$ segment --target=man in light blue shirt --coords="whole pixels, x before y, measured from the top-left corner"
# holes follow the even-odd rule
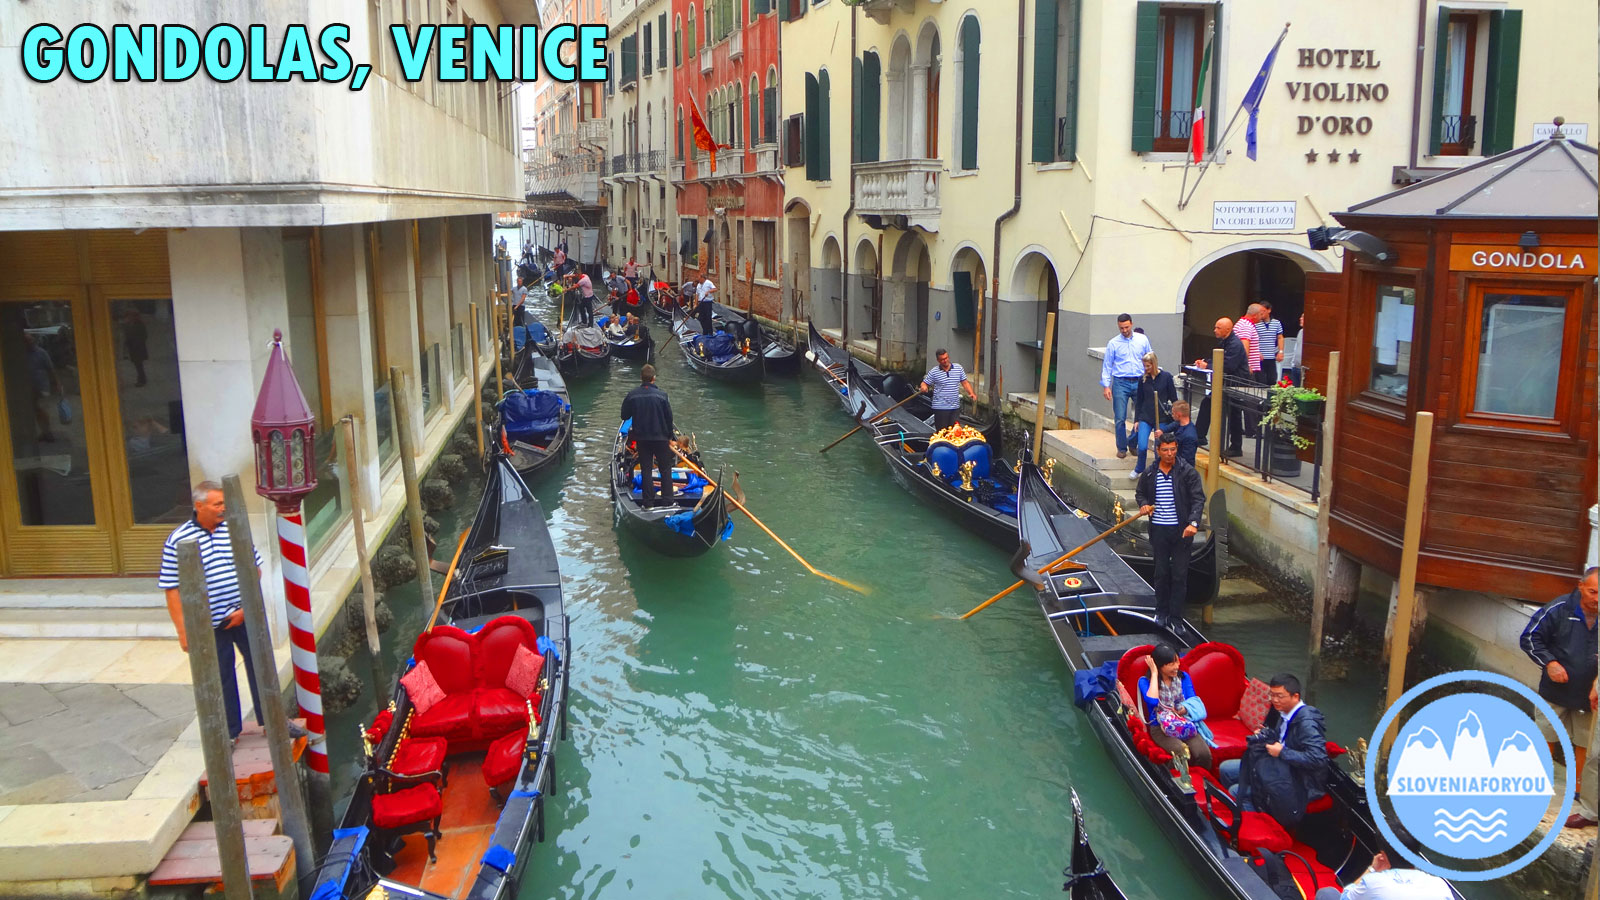
[[[1146,336],[1134,331],[1132,317],[1125,312],[1117,318],[1119,333],[1106,344],[1101,376],[1104,395],[1112,404],[1118,459],[1126,458],[1128,450],[1127,410],[1136,393],[1139,382],[1144,373],[1143,357],[1153,351]]]

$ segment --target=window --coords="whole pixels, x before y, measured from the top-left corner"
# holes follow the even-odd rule
[[[621,42],[621,66],[620,87],[625,90],[637,81],[639,69],[638,44],[638,34],[625,36]]]
[[[769,67],[766,87],[763,91],[762,134],[763,143],[774,143],[777,139],[777,126],[779,101],[778,96],[777,73],[775,67]]]
[[[752,223],[752,236],[755,277],[766,280],[773,280],[776,276],[776,222],[757,221]]]
[[[1392,277],[1377,283],[1373,316],[1373,332],[1368,390],[1381,397],[1403,403],[1408,398],[1416,293],[1415,285],[1392,283]]]
[[[647,22],[643,25],[642,50],[642,65],[640,71],[647,76],[654,71],[653,56],[652,24]]]
[[[1515,110],[1520,51],[1521,10],[1505,10],[1489,12],[1463,11],[1440,6],[1435,45],[1433,109],[1430,124],[1430,154],[1435,155],[1491,155],[1511,150],[1516,143]]]
[[[677,107],[676,123],[675,144],[676,152],[675,159],[679,161],[684,160],[684,115],[682,106]]]
[[[677,67],[682,65],[683,57],[683,35],[681,17],[675,20],[674,26],[673,65]]]
[[[1040,163],[1075,160],[1077,107],[1079,34],[1081,0],[1039,0],[1036,10],[1032,150],[1032,161]]]
[[[667,65],[667,36],[666,13],[658,15],[657,24],[657,32],[659,44],[657,57],[658,61],[657,68],[665,69]]]
[[[795,167],[805,165],[808,136],[806,131],[804,114],[793,114],[786,119],[784,125],[784,166]],[[808,102],[808,109],[812,105]]]
[[[692,61],[696,54],[696,50],[697,36],[695,6],[691,3],[688,10],[687,49],[688,56]]]
[[[803,160],[806,167],[806,179],[813,181],[829,181],[829,74],[824,70],[816,76],[807,73],[805,88],[806,110]]]
[[[1477,294],[1476,336],[1476,357],[1467,363],[1475,369],[1472,396],[1466,408],[1472,413],[1554,421],[1558,416],[1558,397],[1563,386],[1563,365],[1569,307],[1577,307],[1566,294],[1497,291],[1492,289]]]
[[[760,118],[761,96],[758,77],[752,74],[749,85],[748,100],[748,128],[747,137],[752,146],[761,142]]]
[[[859,91],[856,127],[852,129],[854,162],[875,162],[880,158],[881,80],[881,63],[877,53],[868,51],[856,64],[857,77],[856,82]]]
[[[1140,0],[1137,11],[1132,128],[1132,149],[1137,152],[1181,152],[1187,149],[1199,90],[1208,93],[1203,105],[1216,106],[1217,95],[1216,78],[1208,73],[1202,81],[1201,69],[1208,27],[1214,32],[1221,24],[1221,6],[1199,8],[1166,6],[1149,0]],[[1207,142],[1214,145],[1216,129],[1211,129]]]
[[[772,0],[751,0],[751,16],[753,20],[757,16],[765,14],[771,11],[772,7]]]
[[[778,8],[780,21],[788,21],[800,19],[805,13],[807,6],[806,0],[775,0]]]
[[[979,83],[979,50],[981,36],[979,24],[975,16],[967,16],[961,23],[958,41],[957,75],[960,86],[960,101],[956,116],[957,168],[961,170],[973,170],[977,168]]]

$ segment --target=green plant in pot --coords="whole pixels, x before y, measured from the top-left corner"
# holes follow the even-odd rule
[[[1300,416],[1311,414],[1317,404],[1325,399],[1321,393],[1313,389],[1301,388],[1281,383],[1269,392],[1269,402],[1262,419],[1262,429],[1270,440],[1270,469],[1273,475],[1291,477],[1299,474],[1301,465],[1296,452],[1312,447],[1312,441],[1300,435],[1298,427]]]

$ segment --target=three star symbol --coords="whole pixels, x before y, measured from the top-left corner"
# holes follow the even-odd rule
[[[1308,163],[1313,163],[1317,160],[1318,154],[1314,149],[1307,150],[1306,157]]]

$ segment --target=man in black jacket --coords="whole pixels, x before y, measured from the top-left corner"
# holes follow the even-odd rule
[[[1301,701],[1301,684],[1296,676],[1287,673],[1274,676],[1269,682],[1269,694],[1272,707],[1259,730],[1249,739],[1252,744],[1262,743],[1265,754],[1288,765],[1294,783],[1288,787],[1298,789],[1299,815],[1304,815],[1304,805],[1325,795],[1328,763],[1323,713]],[[1261,810],[1279,807],[1272,797],[1254,796],[1253,791],[1264,782],[1270,785],[1273,780],[1268,773],[1282,769],[1278,766],[1264,767],[1251,778],[1241,781],[1242,760],[1227,760],[1218,767],[1219,778],[1225,785],[1235,789],[1235,795],[1243,808]],[[1298,822],[1283,822],[1283,815],[1275,814],[1287,828]]]
[[[1561,727],[1566,727],[1574,749],[1574,759],[1568,762],[1581,774],[1584,770],[1592,726],[1592,699],[1600,662],[1597,658],[1597,622],[1600,609],[1600,569],[1589,568],[1574,590],[1548,603],[1532,616],[1520,639],[1521,648],[1542,669],[1538,693],[1554,707]],[[1568,827],[1586,827],[1594,824],[1591,801],[1568,819]],[[1558,736],[1554,725],[1539,718],[1554,759],[1559,756]]]
[[[642,384],[626,396],[620,409],[623,421],[632,420],[629,437],[636,444],[641,476],[644,507],[656,506],[656,491],[652,473],[653,464],[659,468],[662,485],[662,505],[671,505],[673,498],[671,474],[675,458],[671,445],[675,435],[672,411],[668,395],[655,384],[655,367],[647,363],[641,370]]]
[[[1214,323],[1214,335],[1224,353],[1223,376],[1249,382],[1254,381],[1249,365],[1248,354],[1241,340],[1233,334],[1233,321],[1225,317]],[[1232,458],[1242,456],[1243,412],[1237,404],[1224,402],[1227,409],[1228,447],[1225,456]],[[1196,424],[1202,447],[1208,440],[1211,403],[1209,397],[1203,402]],[[1195,367],[1204,370],[1210,365],[1205,359],[1195,361]],[[1224,385],[1213,374],[1212,389],[1219,389]]]
[[[1201,477],[1193,466],[1178,457],[1178,438],[1170,432],[1162,434],[1157,443],[1157,464],[1139,476],[1135,494],[1141,513],[1150,516],[1149,535],[1154,561],[1157,622],[1165,626],[1181,616],[1187,593],[1187,575],[1193,543],[1205,506],[1204,490]]]

